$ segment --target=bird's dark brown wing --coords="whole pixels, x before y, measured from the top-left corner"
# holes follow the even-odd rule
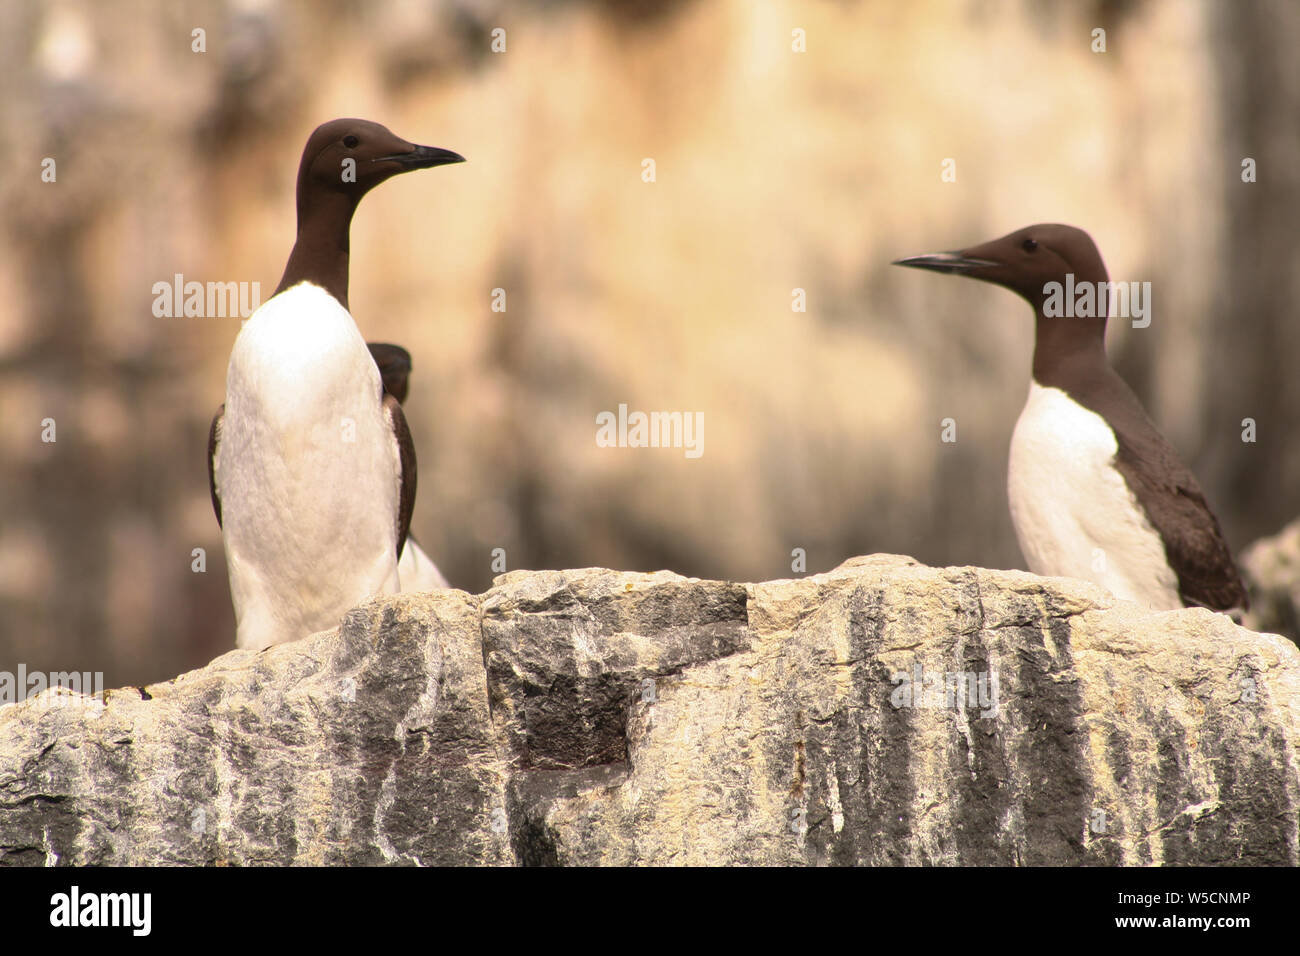
[[[1194,477],[1165,440],[1152,430],[1150,435],[1118,435],[1119,444],[1116,465],[1151,522],[1163,539],[1169,564],[1177,576],[1180,595],[1187,606],[1203,606],[1217,611],[1244,610],[1249,606],[1246,590],[1218,521]],[[1162,467],[1150,468],[1150,462],[1159,462]]]
[[[1114,463],[1164,544],[1167,561],[1177,577],[1179,594],[1185,606],[1202,606],[1220,611],[1245,610],[1249,604],[1246,590],[1218,522],[1196,480],[1172,446],[1157,430],[1134,393],[1107,363],[1060,383],[1072,398],[1103,417],[1116,435],[1117,451]]]
[[[208,470],[211,500],[219,527],[222,527],[222,510],[220,496],[215,477],[215,462],[218,449],[220,443],[224,412],[224,402],[218,410],[211,423],[208,442]]]
[[[1179,593],[1185,605],[1205,607],[1220,611],[1248,608],[1247,592],[1222,531],[1197,481],[1170,443],[1157,430],[1134,394],[1112,370],[1106,370],[1111,384],[1099,401],[1105,405],[1103,413],[1115,433],[1118,447],[1115,464],[1164,543],[1167,560],[1177,577]]]
[[[414,446],[399,400],[393,394],[387,394],[382,397],[385,419],[391,429],[400,464],[399,504],[396,519],[397,536],[396,553],[399,560],[409,531],[414,504],[417,480],[417,467]]]

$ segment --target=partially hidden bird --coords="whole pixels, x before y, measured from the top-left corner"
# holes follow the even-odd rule
[[[449,584],[438,568],[416,541],[413,533],[409,533],[399,561],[398,568],[400,591],[404,593],[419,592],[449,588]],[[409,352],[401,346],[388,343],[366,343],[379,369],[385,392],[395,397],[400,404],[405,405],[408,390],[412,361]]]

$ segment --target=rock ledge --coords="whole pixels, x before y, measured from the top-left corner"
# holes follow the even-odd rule
[[[928,568],[904,557],[873,554],[817,576],[747,585],[599,569],[506,573],[482,596],[451,591],[380,598],[350,612],[338,630],[261,652],[235,651],[163,685],[108,691],[103,700],[43,697],[0,708],[0,864],[55,864],[1297,864],[1300,788],[1300,651],[1279,636],[1250,632],[1207,610],[1148,613],[1085,583],[973,568]]]

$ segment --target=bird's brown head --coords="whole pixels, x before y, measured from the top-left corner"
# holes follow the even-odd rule
[[[1045,290],[1049,283],[1063,282],[1067,274],[1073,274],[1076,281],[1105,282],[1107,278],[1105,266],[1094,242],[1084,230],[1061,224],[1038,224],[1020,229],[998,239],[957,251],[927,254],[896,260],[894,264],[962,275],[1000,285],[1018,293],[1037,309],[1041,307],[1048,294]]]
[[[380,124],[360,119],[335,119],[316,128],[308,139],[300,161],[296,192],[298,236],[277,290],[276,295],[305,280],[327,289],[345,308],[347,304],[349,233],[351,220],[362,195],[395,174],[466,161],[459,154],[442,148],[416,145],[402,139]]]
[[[397,136],[380,124],[365,120],[348,118],[332,120],[316,128],[309,138],[303,152],[298,175],[298,200],[300,212],[310,192],[321,198],[334,194],[349,197],[354,205],[370,189],[397,174],[465,161],[461,155],[443,148],[415,145]]]

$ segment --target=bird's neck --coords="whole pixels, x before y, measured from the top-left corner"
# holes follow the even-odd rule
[[[1101,315],[1085,316],[1068,314],[1048,316],[1045,312],[1045,301],[1036,302],[1035,345],[1033,360],[1033,378],[1042,385],[1063,387],[1082,378],[1091,378],[1108,368],[1104,342],[1107,316],[1103,307]],[[1095,283],[1094,292],[1103,287],[1108,277],[1102,272],[1097,275],[1080,275],[1075,277],[1075,288],[1085,281]]]
[[[327,198],[313,202],[309,210],[299,203],[297,237],[275,295],[303,281],[307,281],[326,289],[346,310],[348,306],[349,242],[350,224],[357,202],[347,195],[332,194]]]

